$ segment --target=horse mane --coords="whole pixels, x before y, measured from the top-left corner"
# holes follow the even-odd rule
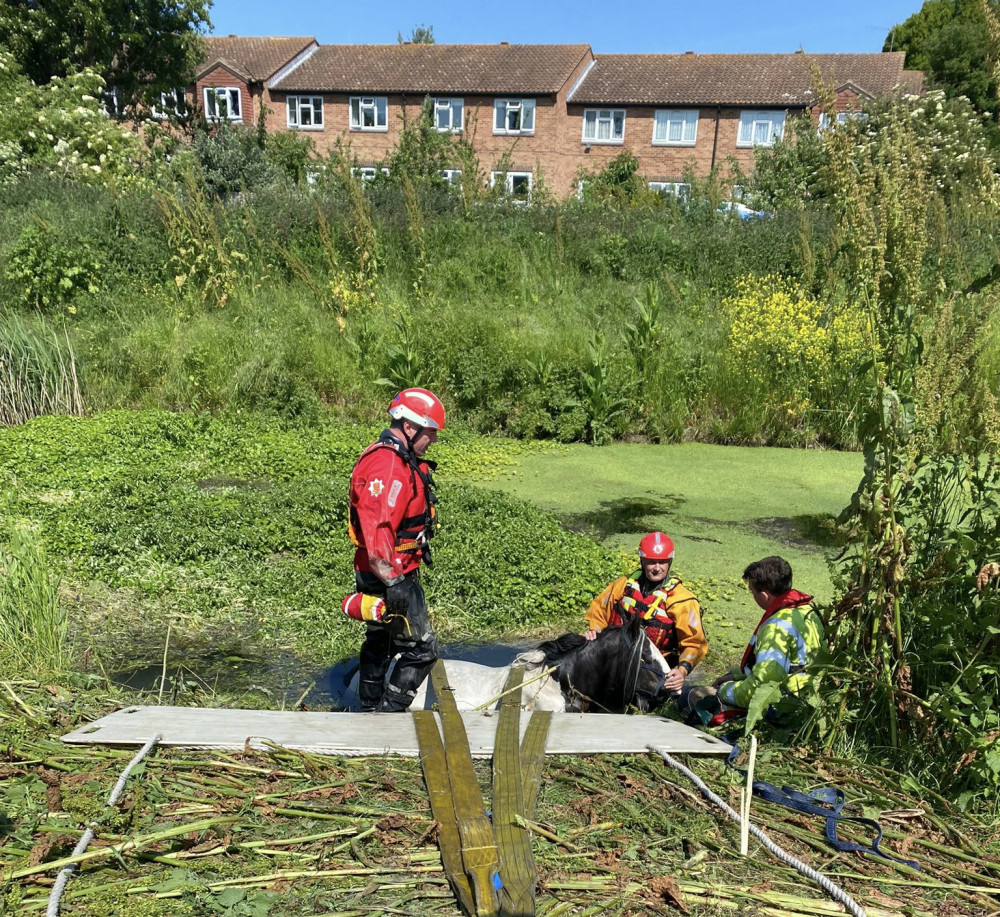
[[[536,649],[543,654],[545,663],[550,665],[558,662],[570,653],[580,650],[589,643],[585,636],[575,633],[566,633],[558,637],[540,644]]]

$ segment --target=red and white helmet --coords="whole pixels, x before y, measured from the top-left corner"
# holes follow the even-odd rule
[[[431,392],[422,388],[408,388],[398,393],[389,406],[388,413],[395,420],[408,420],[420,427],[441,430],[445,429],[445,409],[440,400]]]
[[[638,555],[642,559],[665,561],[673,559],[675,550],[673,540],[661,532],[653,532],[644,536],[639,543]]]

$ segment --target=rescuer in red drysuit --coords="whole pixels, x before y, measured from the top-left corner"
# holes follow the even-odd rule
[[[361,455],[352,472],[350,484],[350,535],[357,548],[354,563],[357,592],[385,598],[385,611],[380,620],[369,620],[360,653],[359,696],[364,711],[405,712],[438,656],[438,646],[418,576],[422,561],[432,564],[429,543],[435,529],[435,501],[432,474],[436,464],[422,458],[445,425],[445,409],[437,397],[423,388],[409,388],[398,393],[388,408],[392,423]],[[393,657],[399,657],[387,684],[385,676]]]

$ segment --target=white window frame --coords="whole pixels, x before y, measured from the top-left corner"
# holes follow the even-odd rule
[[[291,95],[286,98],[286,122],[289,130],[324,130],[324,101],[322,96]]]
[[[108,118],[120,118],[124,113],[122,104],[119,98],[119,92],[116,86],[111,85],[106,87],[102,93],[101,106],[104,113]]]
[[[379,172],[385,175],[389,176],[389,169],[385,167],[378,168],[369,166],[370,167],[351,167],[351,174],[360,178],[362,184],[366,184],[373,180]]]
[[[624,143],[626,115],[626,110],[609,108],[603,109],[585,109],[583,114],[582,143],[587,144],[615,144],[620,145]],[[608,137],[600,137],[602,125],[607,129]]]
[[[460,97],[440,97],[433,99],[433,123],[436,130],[442,133],[459,133],[463,130],[464,120],[464,99]]]
[[[783,137],[786,115],[785,110],[743,110],[740,114],[740,119],[736,147],[741,148],[766,147],[773,146],[775,142]]]
[[[667,196],[671,196],[685,202],[690,199],[690,184],[685,182],[653,181],[648,181],[648,188],[661,194]]]
[[[352,96],[349,101],[350,115],[350,131],[388,132],[387,114],[388,110],[388,101],[386,96]],[[365,124],[365,113],[371,114],[371,124]]]
[[[682,146],[691,147],[696,145],[699,116],[699,109],[658,109],[654,111],[653,125],[652,144],[656,146]],[[675,138],[671,135],[676,133],[679,137]]]
[[[462,169],[443,169],[439,171],[442,178],[447,185],[458,186],[461,184]]]
[[[534,98],[497,98],[494,102],[494,114],[493,131],[494,135],[533,135],[535,131],[535,112],[536,104]],[[515,118],[518,127],[510,127]]]
[[[154,119],[167,120],[171,118],[182,117],[186,114],[186,95],[183,88],[178,87],[172,90],[159,93],[157,99],[151,106],[151,115]]]
[[[516,203],[526,204],[530,202],[533,186],[533,173],[529,171],[516,171],[512,170],[507,172],[497,171],[491,172],[491,187],[502,181],[504,185],[504,194]],[[515,184],[526,180],[527,186],[526,193],[522,196],[518,196],[520,192],[515,191]]]
[[[241,91],[239,87],[229,86],[204,86],[203,91],[203,96],[205,115],[208,120],[216,122],[225,120],[234,123],[243,123],[242,112]],[[224,118],[220,117],[218,111],[218,104],[220,99],[224,102],[226,109],[226,114]]]
[[[844,110],[836,112],[836,125],[841,126],[846,124],[851,120],[858,119],[867,120],[867,115],[859,110],[853,109],[851,110]],[[829,115],[825,112],[820,112],[819,121],[818,131],[822,132],[829,129],[831,125]]]

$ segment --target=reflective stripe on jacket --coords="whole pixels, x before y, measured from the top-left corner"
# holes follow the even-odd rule
[[[747,708],[756,689],[766,683],[779,684],[786,693],[796,695],[805,693],[804,689],[812,685],[817,676],[804,671],[805,667],[818,661],[824,648],[824,630],[821,617],[812,604],[812,597],[793,590],[777,598],[761,619],[745,651],[741,665],[742,678],[721,685],[718,693],[719,699],[728,707]]]
[[[589,628],[599,632],[609,625],[625,624],[635,614],[641,615],[648,636],[665,655],[672,667],[684,662],[690,672],[705,656],[708,646],[697,599],[675,576],[643,595],[641,574],[638,570],[632,577],[622,577],[613,581],[590,605],[585,619]]]
[[[434,535],[435,501],[432,476],[433,463],[415,460],[402,443],[388,431],[384,431],[380,438],[363,452],[352,472],[349,491],[349,535],[357,548],[354,565],[356,570],[374,573],[385,582],[416,570],[423,559],[429,560],[428,539]]]

